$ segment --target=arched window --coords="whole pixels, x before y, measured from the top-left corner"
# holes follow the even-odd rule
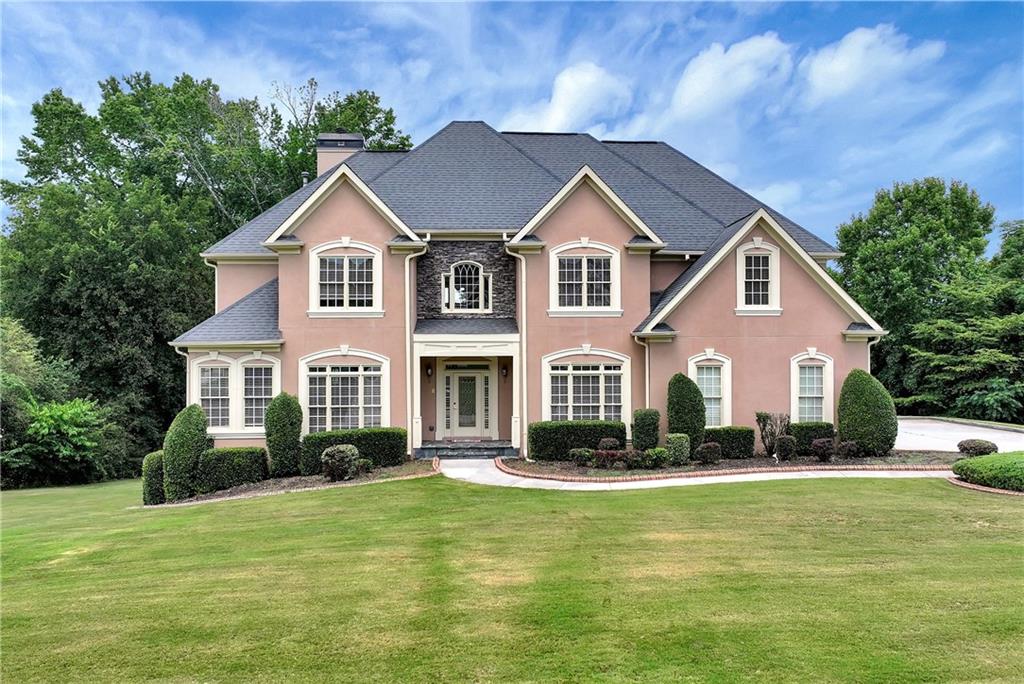
[[[732,425],[731,416],[731,359],[710,348],[701,353],[688,358],[688,375],[696,383],[704,398],[706,421],[707,428]]]
[[[622,420],[632,414],[630,356],[616,352],[591,348],[588,344],[582,347],[554,352],[543,357],[543,408],[542,412],[544,420]],[[630,421],[626,418],[627,430]]]
[[[309,299],[308,316],[313,317],[378,317],[383,315],[381,284],[382,278],[382,251],[370,244],[354,241],[346,237],[339,240],[318,245],[310,251],[309,272]]]
[[[342,429],[390,426],[390,363],[388,357],[373,352],[343,347],[325,350],[304,356],[299,360],[300,400],[305,416],[305,431],[312,432]]]
[[[487,313],[491,312],[492,291],[492,279],[490,273],[484,273],[481,265],[476,262],[464,261],[453,264],[448,272],[442,275],[442,310],[447,313]]]
[[[578,241],[562,244],[552,249],[549,258],[549,316],[621,316],[620,252],[609,245],[582,238]]]
[[[831,356],[819,352],[814,348],[807,348],[807,351],[791,357],[791,421],[796,422],[832,422],[834,401],[834,363]]]
[[[752,241],[738,247],[736,253],[737,300],[735,312],[738,315],[780,315],[782,310],[780,300],[780,251],[778,247],[766,242],[760,237],[755,237]]]

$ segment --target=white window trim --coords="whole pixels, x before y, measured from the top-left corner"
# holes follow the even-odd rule
[[[441,308],[443,313],[450,314],[458,314],[491,313],[493,309],[493,275],[489,272],[485,272],[482,264],[472,260],[462,260],[452,264],[449,269],[441,274]],[[447,277],[449,283],[454,282],[455,270],[457,266],[466,264],[476,266],[479,272],[480,302],[483,303],[485,291],[489,306],[481,308],[452,308],[453,297],[449,297],[449,304],[444,303],[446,290],[445,281]]]
[[[780,297],[780,250],[777,246],[764,241],[762,237],[754,237],[752,241],[742,244],[736,250],[736,315],[749,316],[780,316],[782,312]],[[745,303],[745,258],[749,253],[769,255],[769,303],[765,305],[749,305]]]
[[[701,353],[688,357],[688,375],[696,384],[697,378],[697,367],[701,365],[717,365],[722,367],[721,377],[722,385],[721,408],[721,427],[732,426],[732,358],[716,352],[714,348],[707,348]]]
[[[631,356],[609,350],[592,348],[589,344],[575,348],[562,350],[544,355],[541,360],[542,410],[542,420],[551,420],[551,365],[556,364],[559,360],[574,356],[595,356],[609,359],[608,363],[619,363],[622,367],[621,391],[622,413],[622,420],[626,426],[627,438],[631,438],[631,420],[633,409],[631,391],[632,386],[631,363]]]
[[[790,414],[792,422],[798,422],[799,412],[799,369],[801,365],[819,365],[824,366],[823,377],[823,392],[822,413],[824,422],[834,422],[834,361],[832,357],[819,351],[813,347],[808,347],[806,351],[793,356],[790,362],[790,373],[791,395]],[[807,364],[807,362],[815,362],[812,364]]]
[[[382,301],[383,278],[382,280],[383,256],[382,250],[370,244],[353,240],[346,236],[338,240],[321,244],[310,250],[308,264],[309,294],[307,314],[309,318],[363,318],[382,317],[384,313]],[[357,256],[350,254],[331,255],[323,253],[337,249],[355,250],[368,253],[372,257],[373,267],[373,303],[371,307],[326,307],[320,306],[319,260],[321,256]]]
[[[621,284],[620,251],[608,244],[593,241],[583,236],[580,240],[555,246],[549,253],[549,307],[547,312],[550,317],[621,317],[623,313],[621,306]],[[585,304],[586,294],[584,286],[584,304],[579,307],[568,307],[558,306],[558,269],[559,257],[564,253],[576,249],[596,250],[610,255],[611,289],[610,305],[606,307],[589,307]],[[601,255],[580,254],[581,257]],[[564,256],[577,256],[569,253]],[[584,283],[586,282],[584,268]]]
[[[303,412],[302,435],[309,434],[309,394],[308,367],[312,365],[326,365],[320,360],[336,356],[355,357],[369,360],[381,365],[381,427],[391,427],[391,392],[390,359],[383,355],[370,351],[350,348],[346,344],[341,346],[312,353],[302,357],[298,361],[299,399]]]
[[[263,436],[265,432],[264,426],[252,427],[244,427],[244,366],[272,366],[272,398],[277,396],[281,391],[281,363],[279,358],[256,351],[240,357],[230,357],[214,351],[190,361],[188,396],[188,403],[200,404],[200,367],[207,366],[229,367],[229,422],[227,426],[213,427],[208,428],[208,434],[218,438],[247,438]]]

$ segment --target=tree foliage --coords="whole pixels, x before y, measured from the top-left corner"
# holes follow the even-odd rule
[[[2,304],[5,313],[19,319],[39,340],[42,354],[67,358],[80,378],[70,390],[74,396],[91,397],[112,411],[113,420],[126,431],[130,451],[142,455],[160,443],[160,435],[181,404],[185,384],[181,360],[166,343],[210,315],[213,305],[213,274],[198,253],[301,186],[304,172],[315,174],[315,139],[318,132],[342,126],[363,133],[372,148],[407,148],[410,139],[397,128],[394,114],[371,91],[321,95],[314,80],[298,88],[279,88],[277,102],[265,104],[255,99],[223,100],[215,83],[184,74],[169,84],[155,82],[146,72],[100,82],[100,105],[94,114],[55,88],[33,105],[34,135],[23,137],[18,155],[27,179],[20,183],[3,182],[0,191],[11,209],[0,244]]]

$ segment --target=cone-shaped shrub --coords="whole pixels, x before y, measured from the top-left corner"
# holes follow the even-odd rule
[[[632,443],[634,448],[640,451],[644,451],[657,447],[659,440],[660,412],[655,409],[636,409],[633,414],[632,435]]]
[[[143,491],[143,505],[155,505],[165,503],[163,463],[163,451],[156,451],[146,455],[143,460],[142,467]]]
[[[266,409],[265,420],[266,441],[270,465],[270,476],[274,478],[298,475],[301,449],[302,409],[296,397],[285,392],[275,396]]]
[[[197,492],[197,480],[199,461],[202,454],[209,446],[206,417],[199,405],[193,404],[182,410],[171,423],[164,441],[164,488],[166,501],[176,501],[194,496]]]
[[[898,427],[895,407],[892,398],[880,382],[864,370],[854,369],[847,376],[843,384],[838,404],[838,438],[840,442],[852,441],[856,442],[862,454],[869,456],[884,456],[894,447]]]
[[[703,396],[695,383],[683,373],[677,373],[670,380],[668,387],[667,409],[668,429],[669,433],[685,434],[689,436],[691,445],[700,445],[704,442],[705,410]]]

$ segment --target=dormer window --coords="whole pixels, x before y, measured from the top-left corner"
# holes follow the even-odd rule
[[[780,251],[777,246],[767,243],[760,237],[755,237],[752,241],[737,248],[737,303],[735,311],[736,315],[781,315],[779,269]]]
[[[492,278],[490,273],[485,273],[479,263],[466,261],[453,264],[449,272],[442,274],[442,310],[446,313],[490,313],[492,297]]]
[[[321,244],[310,251],[309,272],[309,308],[307,313],[311,317],[378,317],[383,315],[381,286],[382,278],[382,251],[371,245],[346,238],[337,241]]]

